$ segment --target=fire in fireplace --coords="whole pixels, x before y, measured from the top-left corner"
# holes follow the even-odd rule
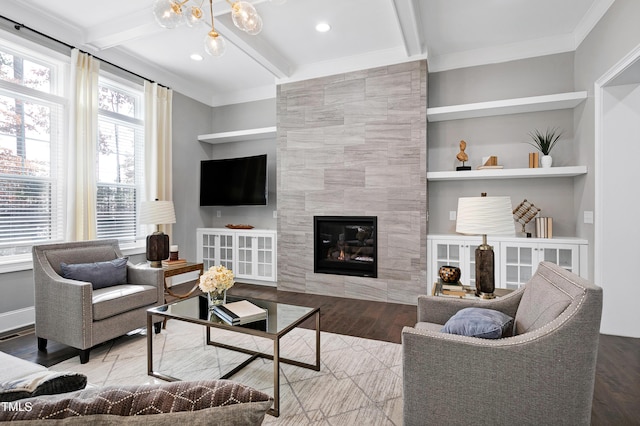
[[[372,277],[377,277],[377,217],[373,216],[314,216],[314,273],[320,273]]]

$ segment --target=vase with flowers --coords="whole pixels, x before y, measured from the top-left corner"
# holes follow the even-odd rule
[[[211,267],[200,276],[199,287],[207,295],[210,309],[214,306],[226,303],[226,291],[234,285],[234,275],[232,271],[221,265]]]

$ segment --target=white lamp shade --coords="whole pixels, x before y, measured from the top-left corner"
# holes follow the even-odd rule
[[[515,228],[510,197],[461,197],[458,201],[456,232],[464,234],[475,235],[502,235],[515,236]]]
[[[176,223],[176,219],[175,215],[174,206],[172,201],[159,201],[142,201],[140,210],[139,223],[144,224],[159,225]]]

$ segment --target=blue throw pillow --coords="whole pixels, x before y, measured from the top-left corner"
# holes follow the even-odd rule
[[[493,339],[497,339],[512,335],[513,325],[513,318],[499,311],[483,308],[470,307],[462,309],[449,319],[442,328],[441,332],[466,336]]]
[[[61,262],[60,266],[64,278],[87,282],[91,282],[93,289],[97,289],[122,284],[126,284],[127,280],[127,272],[126,267],[128,258],[120,258],[109,261],[89,263],[75,264],[68,264]]]

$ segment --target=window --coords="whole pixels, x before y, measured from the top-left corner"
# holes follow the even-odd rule
[[[61,77],[63,64],[54,59],[10,45],[0,40],[0,259],[15,255],[30,253],[33,243],[63,240],[63,215],[64,177],[60,175],[61,170],[63,122],[65,101],[60,95],[64,92]]]
[[[100,81],[98,125],[99,129],[97,153],[97,238],[115,238],[125,241],[135,241],[137,226],[137,209],[142,191],[143,179],[144,129],[142,101],[143,91],[142,86],[125,85],[101,76]]]

